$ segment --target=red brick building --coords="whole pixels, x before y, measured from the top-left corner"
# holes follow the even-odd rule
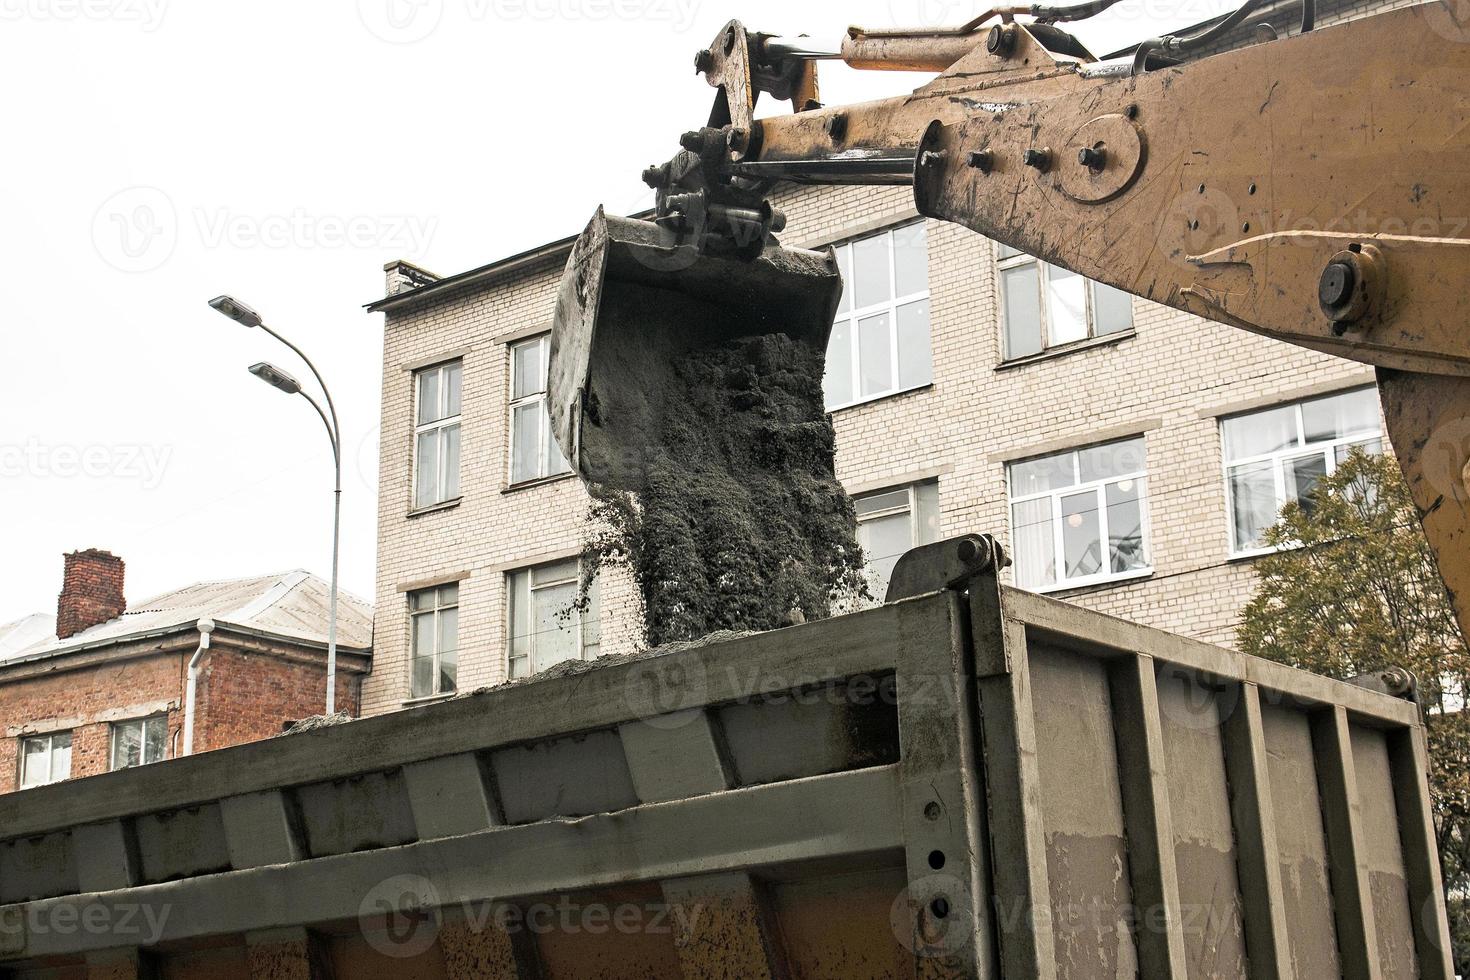
[[[323,712],[329,589],[326,582],[303,571],[195,584],[131,605],[124,600],[124,561],[96,549],[67,554],[55,618],[40,612],[0,626],[0,793],[273,736],[289,722]],[[372,610],[368,603],[344,593],[339,600],[337,702],[338,710],[357,715],[361,682],[370,665]],[[192,696],[189,682],[191,660],[196,665]]]

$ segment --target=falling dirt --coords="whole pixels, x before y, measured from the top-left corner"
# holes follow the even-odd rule
[[[644,603],[646,642],[651,646],[696,639],[717,630],[760,631],[829,616],[836,602],[867,596],[861,552],[856,543],[854,505],[834,476],[834,431],[822,400],[823,352],[781,333],[768,333],[680,353],[671,372],[678,390],[667,393],[658,429],[649,433],[633,490],[624,491],[591,485],[590,535],[583,552],[583,575],[589,578],[605,566],[622,565],[630,569]]]

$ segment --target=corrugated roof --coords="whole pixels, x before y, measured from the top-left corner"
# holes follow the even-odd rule
[[[322,644],[327,641],[330,583],[301,569],[272,575],[198,583],[135,603],[121,616],[59,641],[54,634],[55,618],[39,613],[0,627],[0,663],[43,658],[71,651],[194,626],[201,618],[210,618],[219,626],[229,626],[278,637]],[[366,651],[372,644],[372,606],[364,600],[339,589],[338,647]],[[29,634],[29,643],[20,642]]]

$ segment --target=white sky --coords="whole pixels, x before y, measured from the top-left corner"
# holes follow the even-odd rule
[[[638,173],[675,152],[677,136],[705,120],[713,91],[692,73],[692,56],[734,15],[756,30],[836,38],[848,24],[959,24],[985,5],[954,0],[865,0],[841,3],[750,0],[0,0],[0,81],[6,97],[6,147],[0,163],[0,272],[6,285],[0,366],[0,622],[54,607],[64,551],[101,546],[128,561],[128,595],[135,600],[195,581],[303,567],[325,576],[329,568],[331,465],[325,433],[310,407],[249,377],[246,366],[267,359],[307,382],[309,372],[269,336],[234,325],[204,305],[222,291],[240,297],[312,356],[333,388],[344,431],[343,588],[372,596],[381,319],[360,309],[383,293],[381,264],[403,256],[445,276],[578,231],[599,203],[622,214],[651,204]],[[1076,31],[1099,54],[1226,9],[1222,0],[1128,0]],[[830,104],[899,93],[922,79],[823,64],[823,95]]]

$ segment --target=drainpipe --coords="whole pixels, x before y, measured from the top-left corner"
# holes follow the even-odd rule
[[[207,617],[199,620],[197,626],[200,635],[198,647],[188,664],[183,732],[183,756],[191,755],[193,748],[193,734],[198,666],[203,656],[210,646],[210,633],[216,628],[213,620]]]

